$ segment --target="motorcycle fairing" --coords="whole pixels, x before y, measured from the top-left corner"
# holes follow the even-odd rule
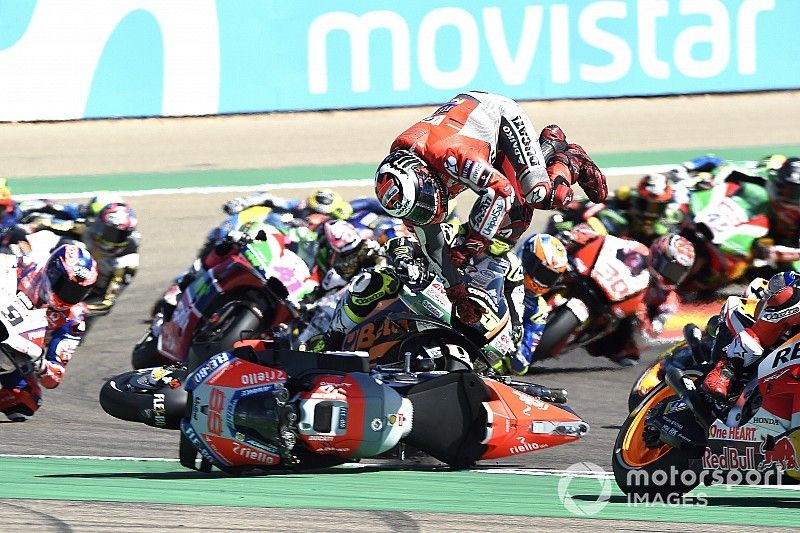
[[[728,425],[717,419],[710,428],[708,442],[703,458],[703,468],[710,470],[754,470],[762,472],[773,469],[783,470],[789,476],[800,479],[800,352],[800,333],[788,339],[760,361],[756,378],[745,389],[728,416]],[[758,398],[757,408],[750,408],[746,405],[751,397]],[[737,416],[742,418],[744,423],[735,424]]]
[[[235,424],[234,413],[239,402],[245,399],[286,395],[285,384],[288,377],[284,371],[263,366],[234,357],[227,351],[213,357],[203,366],[197,369],[187,377],[186,390],[190,392],[190,410],[181,422],[181,430],[203,456],[217,466],[229,467],[236,466],[273,466],[281,463],[280,450],[275,444],[261,440]]]
[[[312,377],[309,391],[300,393],[298,401],[298,429],[299,437],[309,449],[319,454],[334,455],[345,458],[376,456],[394,447],[404,435],[411,431],[413,410],[411,402],[389,387],[383,385],[367,374],[354,373],[341,375],[323,375]]]
[[[690,205],[696,224],[703,224],[713,235],[712,242],[727,254],[748,257],[754,241],[768,233],[769,223],[766,213],[768,196],[764,187],[750,183],[739,183],[726,181],[707,191],[701,191],[691,197]]]
[[[590,426],[572,411],[558,406],[491,380],[483,380],[490,393],[490,399],[483,402],[487,415],[486,435],[483,441],[487,448],[480,458],[489,459],[521,454],[575,441],[587,433]]]

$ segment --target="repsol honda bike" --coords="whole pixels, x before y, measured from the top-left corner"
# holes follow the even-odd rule
[[[297,306],[300,300],[316,286],[304,261],[292,251],[286,248],[274,234],[261,232],[256,238],[237,244],[238,250],[213,267],[202,271],[181,293],[174,308],[166,313],[156,313],[151,326],[133,350],[132,363],[133,368],[147,368],[169,363],[186,361],[193,343],[219,342],[221,350],[229,348],[242,336],[242,332],[269,332],[280,324],[290,322],[298,316]]]
[[[742,387],[732,392],[724,406],[712,401],[700,390],[700,384],[713,365],[712,361],[688,364],[676,353],[662,360],[663,376],[631,412],[621,427],[615,444],[612,460],[615,479],[623,492],[638,494],[684,494],[700,483],[725,483],[732,479],[748,479],[773,484],[787,478],[800,479],[798,456],[800,449],[800,429],[797,424],[800,402],[797,384],[800,377],[800,330],[786,332],[785,341],[764,356],[756,367],[746,372]]]
[[[403,442],[456,468],[469,466],[477,461],[517,455],[575,441],[585,435],[590,426],[564,404],[547,401],[550,394],[545,388],[523,390],[479,375],[469,370],[411,372],[411,360],[419,354],[409,352],[404,367],[393,369],[372,368],[365,352],[317,353],[288,349],[288,342],[244,341],[234,350],[219,353],[191,372],[181,365],[128,372],[109,380],[100,391],[100,404],[111,416],[165,429],[180,430],[179,459],[184,466],[209,472],[213,466],[232,474],[251,469],[301,469],[327,467],[362,458],[379,456]],[[471,351],[476,348],[467,341],[443,341],[459,345],[454,351]]]

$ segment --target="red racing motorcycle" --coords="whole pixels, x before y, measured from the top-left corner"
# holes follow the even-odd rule
[[[784,334],[785,341],[763,357],[755,369],[747,369],[743,386],[733,390],[725,406],[712,405],[698,386],[713,366],[713,361],[687,365],[678,352],[668,356],[662,361],[663,376],[630,413],[619,431],[612,458],[612,464],[617,485],[626,493],[657,495],[683,494],[700,484],[723,484],[745,480],[749,483],[777,484],[789,478],[800,479],[800,430],[798,424],[800,405],[798,386],[800,379],[800,329],[796,328]]]
[[[190,373],[184,365],[127,372],[108,381],[100,392],[100,405],[113,417],[167,429],[180,430],[180,459],[183,466],[208,472],[214,466],[233,475],[249,469],[323,468],[366,457],[376,457],[402,444],[412,446],[454,467],[467,467],[480,460],[512,456],[575,441],[587,433],[589,426],[565,404],[547,398],[553,396],[543,387],[520,385],[512,386],[478,375],[470,370],[411,372],[409,360],[403,369],[370,368],[369,357],[365,352],[316,353],[277,347],[274,341],[243,341],[233,351],[217,354]],[[474,350],[467,341],[459,347],[463,350]]]
[[[149,329],[133,349],[132,366],[136,369],[187,361],[193,346],[214,344],[217,351],[231,348],[244,332],[268,332],[282,324],[289,323],[298,316],[298,302],[316,286],[305,262],[297,255],[283,245],[277,230],[274,234],[264,234],[241,245],[239,250],[212,268],[204,271],[181,291],[176,307],[167,312],[156,314]],[[207,359],[208,350],[189,364],[193,366]]]
[[[570,254],[568,270],[565,274],[562,288],[558,291],[555,298],[560,302],[550,314],[544,331],[535,353],[535,361],[559,355],[567,346],[581,346],[610,333],[618,327],[621,321],[636,314],[651,280],[647,265],[648,248],[637,241],[606,235],[593,239]]]

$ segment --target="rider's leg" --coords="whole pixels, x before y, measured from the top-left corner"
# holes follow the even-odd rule
[[[390,272],[388,268],[377,268],[362,272],[353,278],[348,285],[346,293],[340,300],[334,313],[330,328],[323,336],[309,339],[309,349],[316,352],[340,349],[346,334],[360,323],[373,312],[380,302],[397,296],[401,287],[400,283]]]

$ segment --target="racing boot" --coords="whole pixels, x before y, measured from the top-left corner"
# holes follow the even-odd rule
[[[725,354],[719,359],[714,367],[704,379],[703,388],[716,401],[725,400],[731,392],[732,386],[740,383],[744,367],[756,363],[763,354],[763,347],[749,328],[739,332],[725,348]]]
[[[709,394],[714,401],[721,402],[726,400],[733,386],[737,385],[741,379],[743,364],[743,359],[739,358],[731,358],[723,356],[706,376],[702,385],[703,390]]]
[[[632,336],[625,339],[622,349],[621,349],[608,357],[613,362],[623,367],[635,366],[639,363],[640,355],[640,350]]]

